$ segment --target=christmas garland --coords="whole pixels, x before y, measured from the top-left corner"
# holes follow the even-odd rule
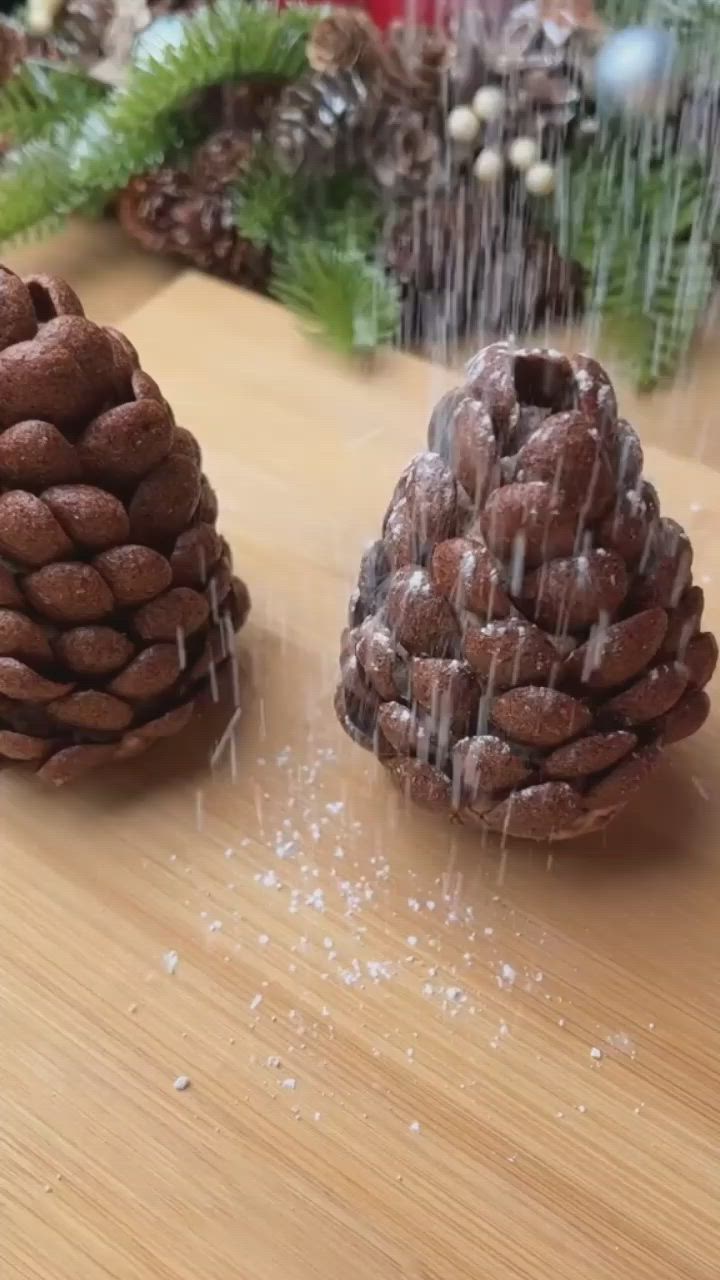
[[[337,350],[365,355],[392,340],[446,358],[481,330],[517,334],[578,315],[618,346],[642,388],[678,373],[705,318],[714,283],[719,230],[716,177],[719,25],[711,0],[667,0],[653,13],[629,0],[611,0],[599,15],[588,0],[499,0],[464,11],[433,28],[393,22],[384,31],[359,9],[276,8],[233,0],[183,7],[159,0],[33,0],[26,12],[0,26],[0,242],[53,227],[71,214],[112,210],[128,233],[152,252],[172,253],[199,268],[278,297]],[[632,82],[621,74],[635,40]]]

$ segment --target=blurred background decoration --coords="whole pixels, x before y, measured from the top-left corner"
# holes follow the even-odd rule
[[[614,344],[642,389],[678,375],[709,312],[718,268],[718,135],[720,10],[715,0],[588,0],[423,4],[405,12],[396,0],[372,0],[368,8],[277,7],[226,0],[209,5],[170,0],[30,0],[0,22],[0,242],[47,232],[72,215],[115,216],[131,237],[152,253],[169,254],[217,276],[282,299],[317,334],[341,351],[366,355],[392,341],[448,360],[483,334],[521,335],[579,317],[592,343]]]

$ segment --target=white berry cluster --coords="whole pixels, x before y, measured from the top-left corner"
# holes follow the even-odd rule
[[[470,145],[476,141],[483,124],[490,124],[500,120],[506,111],[506,95],[499,86],[485,85],[477,90],[470,105],[459,105],[450,112],[447,122],[448,135],[457,144]],[[553,165],[541,158],[539,144],[530,136],[517,136],[507,146],[507,158],[512,168],[524,174],[525,187],[532,195],[547,196],[553,191],[555,184],[555,171]],[[492,183],[499,179],[505,167],[505,159],[498,147],[486,146],[478,152],[472,169],[479,182]]]

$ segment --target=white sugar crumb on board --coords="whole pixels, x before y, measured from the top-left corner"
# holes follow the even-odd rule
[[[705,802],[709,801],[710,797],[707,790],[700,779],[696,776],[692,776],[691,779],[693,785],[698,793]]]
[[[266,1067],[273,1069],[278,1069],[282,1065],[280,1057],[276,1055],[269,1055],[266,1060]]]
[[[418,940],[416,935],[411,934],[407,936],[406,940],[407,944],[411,947],[417,946]]]
[[[213,920],[209,926],[209,932],[215,933],[221,931],[223,926],[221,920]]]
[[[163,954],[163,968],[168,975],[173,975],[177,970],[179,962],[179,956],[177,950],[169,950]]]
[[[190,1087],[191,1083],[190,1077],[186,1075],[178,1075],[173,1082],[173,1088],[177,1091],[181,1092],[186,1090]]]
[[[501,986],[513,986],[517,977],[517,972],[513,966],[508,963],[502,963],[497,983]]]
[[[603,1050],[596,1046],[593,1046],[590,1051],[590,1055],[593,1060],[597,1061],[602,1060],[603,1056]]]
[[[250,1010],[253,1011],[257,1009],[261,1004],[263,1000],[263,996],[259,993],[258,993],[253,996],[250,1002]]]
[[[410,1132],[418,1135],[421,1131],[421,1127],[420,1123],[416,1120],[415,1120],[410,1123],[409,1128]]]
[[[634,1043],[630,1037],[624,1032],[611,1033],[608,1037],[608,1043],[620,1053],[624,1054],[631,1057],[635,1057],[636,1052]]]
[[[343,812],[345,805],[343,801],[328,802],[325,807],[327,813],[333,816],[336,816]]]
[[[258,934],[258,944],[261,946],[267,946],[270,941],[269,935],[265,933]]]
[[[295,1077],[288,1077],[283,1080],[281,1086],[284,1090],[295,1091],[297,1082]]]

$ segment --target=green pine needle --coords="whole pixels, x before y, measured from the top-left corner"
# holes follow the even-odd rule
[[[236,190],[235,203],[235,219],[239,234],[257,244],[270,245],[276,248],[286,244],[289,239],[299,233],[302,181],[296,176],[285,173],[262,157],[254,162]]]
[[[26,60],[0,90],[0,135],[11,138],[14,146],[18,146],[46,134],[53,126],[80,117],[105,95],[105,87],[77,71],[41,61]]]
[[[199,9],[183,21],[180,36],[170,45],[159,45],[157,55],[153,55],[151,27],[141,61],[132,68],[126,83],[88,122],[81,153],[76,156],[75,179],[89,189],[112,189],[112,185],[124,185],[137,171],[137,154],[157,129],[158,118],[165,117],[182,107],[193,95],[215,84],[255,78],[286,80],[296,78],[305,67],[305,47],[308,34],[318,14],[306,8],[278,10],[264,3],[240,3],[236,0],[221,0],[216,4]],[[111,182],[108,173],[108,150],[112,153]]]
[[[339,174],[325,179],[286,174],[277,167],[269,155],[260,155],[238,186],[236,193],[236,224],[241,235],[259,244],[268,244],[281,254],[299,239],[312,239],[343,246],[349,243],[368,252],[374,249],[379,235],[381,212],[376,193],[359,177],[352,174]]]
[[[591,149],[589,155],[575,155],[564,169],[556,203],[554,229],[563,251],[582,264],[586,275],[586,310],[599,329],[601,338],[616,349],[631,370],[639,388],[644,389],[677,375],[706,312],[712,288],[712,247],[718,216],[711,206],[705,173],[692,159],[678,154],[646,153],[627,136],[622,140],[610,139],[602,155]]]
[[[141,62],[131,69],[126,84],[77,116],[64,114],[57,125],[36,129],[29,118],[22,124],[26,142],[0,164],[0,241],[10,239],[48,220],[83,208],[122,188],[133,176],[156,167],[192,139],[200,125],[197,114],[186,108],[193,95],[215,84],[252,78],[289,80],[304,71],[306,38],[319,13],[316,9],[300,7],[278,11],[269,4],[219,0],[217,4],[201,8],[183,20],[179,37],[172,46],[146,45]]]
[[[368,357],[381,345],[392,340],[396,332],[399,319],[399,305],[395,289],[382,270],[370,262],[363,252],[354,247],[340,248],[336,245],[310,240],[295,247],[277,270],[272,291],[281,302],[296,313],[307,331],[340,354]]]

